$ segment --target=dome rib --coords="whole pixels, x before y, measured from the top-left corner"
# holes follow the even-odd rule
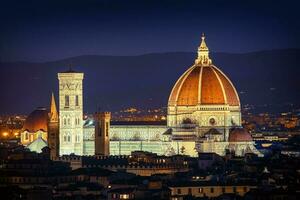
[[[168,105],[173,106],[185,106],[208,105],[221,105],[240,106],[240,101],[236,90],[232,83],[226,75],[219,69],[213,65],[207,66],[197,65],[193,65],[178,79],[172,90],[169,100]]]
[[[216,70],[217,74],[218,74],[222,75],[220,77],[224,86],[225,92],[226,90],[227,102],[228,104],[234,106],[240,106],[240,100],[237,92],[233,84],[227,76],[219,69],[215,66],[212,67]]]
[[[205,37],[203,34],[201,38],[202,40],[200,46],[198,49],[198,57],[195,61],[195,64],[185,71],[183,75],[177,80],[171,92],[168,103],[169,106],[186,106],[209,105],[219,105],[240,106],[240,100],[237,92],[234,86],[230,80],[222,71],[212,64],[212,61],[209,57],[209,50],[205,42]]]
[[[198,87],[198,104],[201,104],[201,97],[202,91],[202,87]],[[199,86],[201,86],[202,80],[203,67],[201,67],[199,75],[199,83],[198,81]]]
[[[199,74],[200,70],[199,67],[194,67],[186,76],[184,81],[181,84],[181,86],[179,91],[177,94],[177,105],[197,105],[198,101],[198,93],[199,83],[198,85],[199,79]]]
[[[215,74],[218,80],[221,87],[223,93],[224,103],[227,104],[228,103],[227,98],[226,92],[224,88],[223,81],[222,83],[221,79],[213,67],[212,70]]]
[[[178,94],[181,89],[182,83],[183,82],[184,82],[188,75],[194,68],[195,67],[194,65],[191,67],[183,73],[180,77],[176,82],[171,92],[171,94],[169,98],[169,103],[167,104],[171,105],[175,105],[177,104]]]
[[[203,67],[202,81],[201,88],[202,92],[201,97],[201,104],[206,105],[212,104],[213,105],[222,105],[225,103],[222,89],[218,80],[211,67]]]

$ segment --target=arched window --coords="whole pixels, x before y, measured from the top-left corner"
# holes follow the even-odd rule
[[[28,140],[29,138],[29,133],[27,131],[25,134],[25,140]]]
[[[66,125],[66,118],[64,118],[64,125]]]
[[[68,138],[68,142],[71,142],[71,136],[69,135],[66,137]]]
[[[67,137],[68,136],[64,135],[63,140],[65,143],[67,141]]]

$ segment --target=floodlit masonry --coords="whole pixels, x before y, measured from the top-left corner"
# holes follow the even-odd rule
[[[82,116],[84,104],[82,100],[84,95],[82,86],[84,73],[71,70],[62,73],[58,73],[59,81],[59,146],[59,155],[67,155],[73,153],[77,155],[94,155],[100,153],[114,155],[128,155],[133,151],[146,151],[168,156],[179,154],[193,156],[197,156],[199,152],[213,152],[223,156],[227,150],[233,152],[238,156],[242,156],[246,153],[254,153],[261,156],[262,155],[255,147],[251,136],[241,125],[241,106],[238,94],[233,84],[227,76],[217,67],[213,64],[213,60],[209,56],[209,49],[206,44],[204,35],[202,35],[197,57],[193,65],[185,71],[175,84],[169,96],[168,105],[167,124],[132,123],[114,124],[114,121],[106,127],[107,119],[96,118],[83,120]],[[97,124],[103,126],[105,130],[95,128]],[[95,142],[96,135],[100,136]]]

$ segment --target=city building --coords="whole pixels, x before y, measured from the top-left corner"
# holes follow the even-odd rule
[[[224,184],[201,181],[199,182],[182,182],[178,183],[176,182],[170,185],[169,187],[171,191],[171,199],[174,200],[180,200],[185,199],[186,196],[195,197],[201,198],[199,197],[215,198],[225,194],[233,194],[241,196],[243,196],[249,191],[252,189],[256,188],[256,186],[252,184],[247,183],[233,184]]]
[[[86,169],[94,168],[98,168],[105,169],[113,171],[121,171],[138,175],[143,176],[150,176],[156,174],[174,174],[178,172],[187,172],[189,169],[189,165],[186,156],[171,156],[167,157],[158,155],[150,152],[142,152],[138,151],[136,152],[132,152],[131,155],[113,156],[95,155],[97,156],[81,156],[71,155],[61,156],[55,160],[58,161],[69,163],[70,167],[74,170],[81,168],[88,168]]]
[[[59,142],[60,155],[69,154],[73,153],[79,155],[83,155],[84,150],[83,149],[83,88],[82,84],[84,75],[83,73],[76,72],[71,69],[65,72],[58,73],[59,87],[59,136]]]
[[[47,128],[48,120],[48,113],[47,109],[42,107],[39,107],[31,113],[29,114],[24,123],[22,130],[20,139],[22,144],[26,146],[33,142],[40,137],[44,140],[47,141],[47,136],[48,126]]]
[[[227,149],[239,156],[249,153],[261,154],[255,147],[251,136],[241,125],[241,108],[238,94],[232,82],[221,70],[214,65],[212,60],[209,56],[209,51],[203,34],[201,43],[198,49],[198,56],[194,63],[178,80],[171,91],[168,102],[167,124],[158,124],[154,122],[142,122],[110,123],[110,113],[96,113],[94,117],[83,120],[83,80],[84,74],[70,70],[58,74],[59,84],[59,113],[57,114],[54,97],[52,96],[49,118],[46,110],[38,111],[44,113],[43,123],[45,128],[36,128],[32,131],[45,131],[41,134],[47,134],[47,128],[52,132],[42,139],[51,141],[50,148],[54,150],[53,156],[57,156],[59,147],[59,155],[67,155],[71,154],[82,155],[93,155],[97,154],[108,155],[129,155],[133,151],[147,151],[163,155],[170,155],[181,154],[197,157],[199,152],[210,153],[216,153],[224,156]],[[29,116],[29,122],[34,126],[36,122]],[[24,145],[28,144],[25,139],[21,141]]]

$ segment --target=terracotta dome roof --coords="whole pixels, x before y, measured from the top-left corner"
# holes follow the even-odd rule
[[[221,105],[240,106],[239,98],[235,88],[227,76],[223,72],[213,65],[211,60],[209,57],[209,51],[204,40],[206,37],[202,36],[202,41],[198,49],[198,57],[195,61],[195,64],[184,73],[178,80],[174,86],[171,92],[169,99],[168,106],[184,106],[207,105]]]
[[[231,130],[229,134],[229,138],[228,141],[231,142],[249,142],[253,141],[251,136],[249,132],[246,129],[242,128],[235,128]]]
[[[26,119],[23,128],[23,130],[27,130],[30,132],[35,132],[39,130],[43,130],[43,131],[47,132],[48,114],[48,112],[46,108],[38,108],[32,112]]]
[[[173,89],[169,98],[169,105],[188,106],[193,106],[201,104],[205,105],[209,105],[211,104],[216,105],[227,104],[231,106],[239,106],[240,104],[239,98],[235,89],[231,82],[224,73],[223,73],[216,67],[212,65],[206,66],[198,65],[194,65],[183,74],[179,79],[173,88]]]

